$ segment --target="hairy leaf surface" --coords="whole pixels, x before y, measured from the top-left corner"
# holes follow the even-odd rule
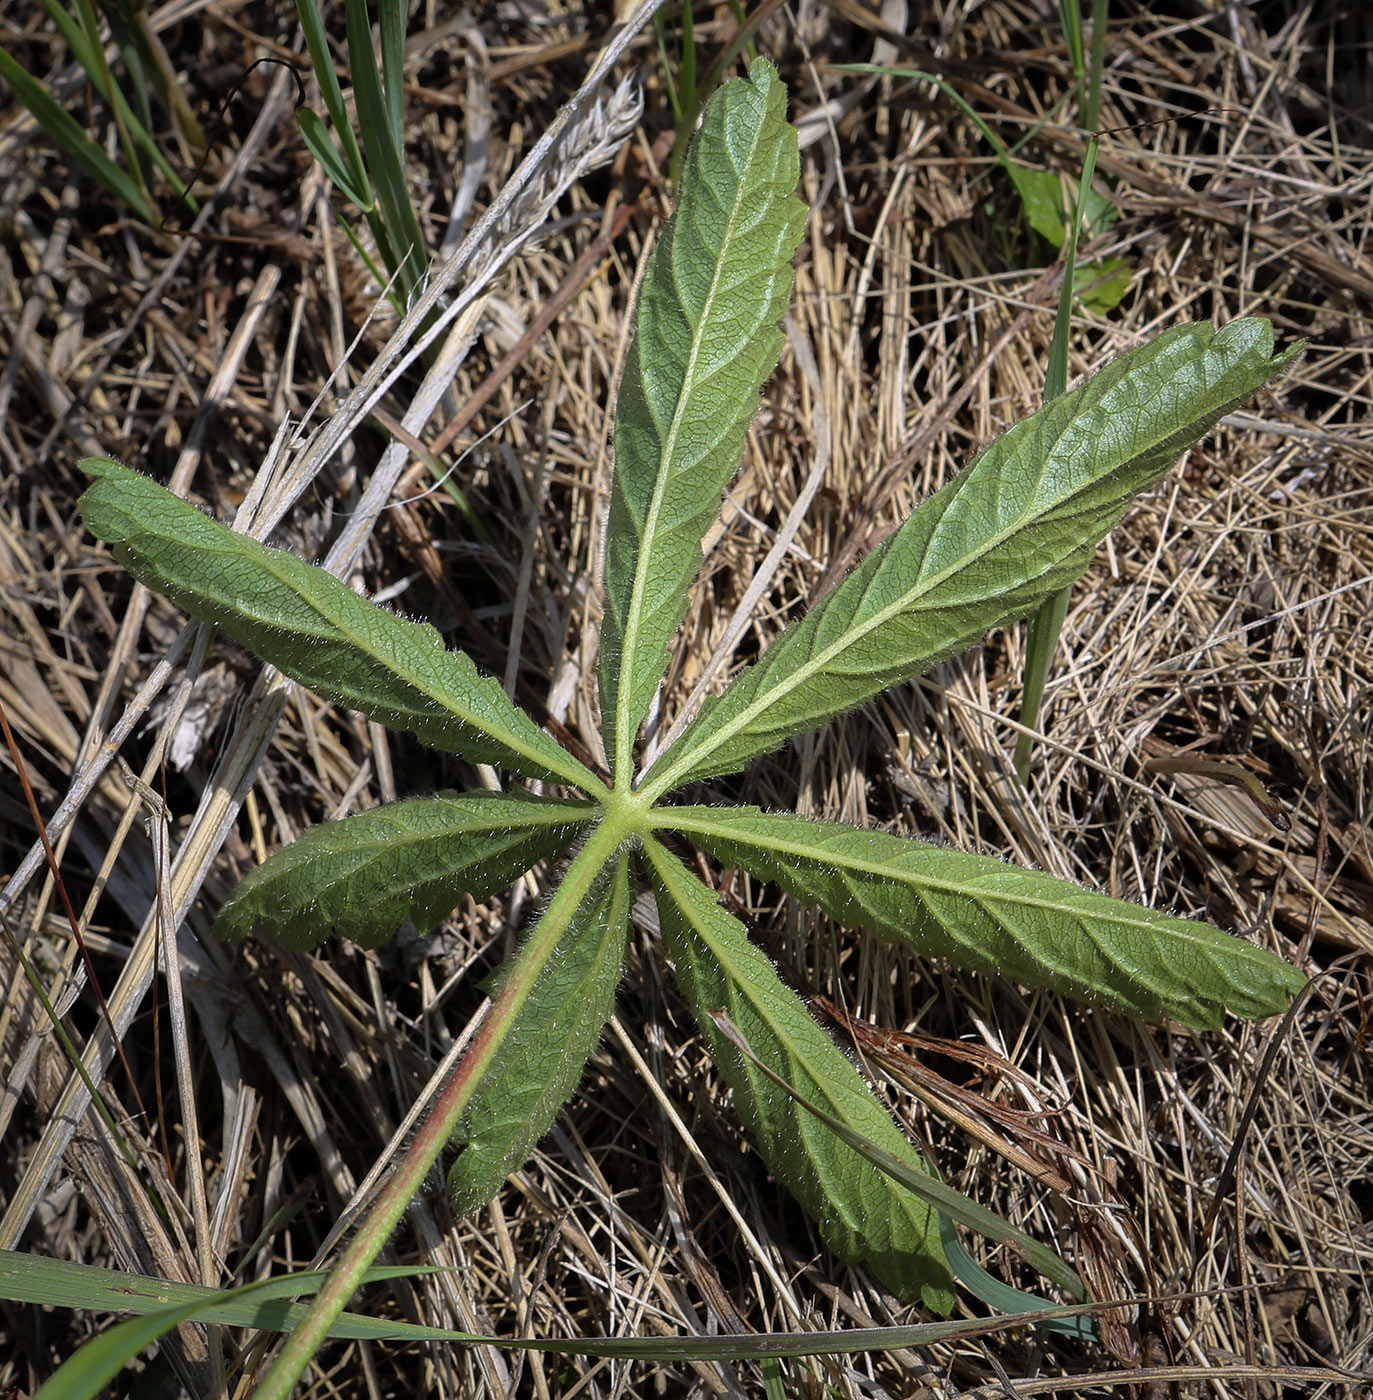
[[[857,1071],[750,941],[743,926],[716,903],[715,896],[652,837],[645,842],[662,928],[679,980],[757,1147],[777,1177],[816,1220],[830,1248],[844,1260],[866,1259],[885,1284],[906,1299],[920,1297],[933,1309],[946,1312],[952,1305],[950,1272],[941,1246],[936,1212],[885,1175],[774,1085],[729,1042],[707,1013],[723,1007],[756,1056],[806,1098],[893,1156],[910,1160],[918,1155]]]
[[[796,134],[786,121],[786,92],[770,63],[755,61],[748,80],[728,81],[712,98],[687,160],[680,205],[650,259],[638,305],[636,338],[629,355],[617,406],[614,480],[606,547],[606,604],[601,647],[600,682],[606,747],[615,778],[628,777],[633,741],[667,665],[668,645],[687,608],[687,587],[702,565],[701,541],[720,507],[721,492],[738,467],[745,432],[757,409],[759,387],[776,366],[783,339],[778,323],[786,309],[794,279],[789,260],[800,239],[806,207],[793,196],[800,175]]]
[[[408,730],[433,747],[542,779],[557,778],[589,789],[599,785],[593,775],[510,701],[498,682],[481,676],[466,653],[448,650],[434,627],[402,619],[360,596],[328,572],[284,550],[270,548],[225,527],[153,481],[108,458],[85,458],[79,466],[96,480],[79,502],[88,530],[111,546],[114,556],[134,577],[172,600],[193,617],[219,626],[227,635],[308,688],[395,729]]]
[[[890,834],[743,808],[685,807],[663,810],[664,825],[687,834],[720,861],[741,866],[846,923],[861,925],[878,936],[979,971],[998,973],[1031,986],[1047,987],[1152,1020],[1173,1019],[1194,1027],[1218,1027],[1226,1010],[1248,1018],[1280,1013],[1305,980],[1297,970],[1268,951],[1204,923],[1163,914],[985,856],[957,852]]]
[[[496,1193],[505,1177],[524,1162],[577,1086],[614,1008],[615,992],[622,970],[632,896],[627,853],[622,853],[595,882],[565,932],[557,954],[543,970],[464,1115],[454,1139],[467,1144],[450,1171],[448,1185],[458,1211],[465,1214],[487,1203]]]
[[[220,913],[216,929],[221,937],[241,942],[255,927],[267,931],[287,947],[302,952],[335,933],[369,948],[382,944],[408,916],[423,931],[451,912],[465,893],[479,900],[511,884],[538,860],[557,856],[600,810],[594,804],[553,800],[528,794],[475,792],[406,799],[311,828],[244,878]]]
[[[1120,519],[1133,496],[1153,482],[1223,415],[1292,362],[1299,344],[1275,357],[1269,322],[1247,317],[1218,330],[1207,324],[1182,325],[1118,359],[1093,378],[1017,424],[928,500],[799,623],[790,627],[720,695],[707,703],[644,780],[655,796],[682,784],[729,771],[971,644],[988,629],[1029,611],[1082,574],[1102,536]]]

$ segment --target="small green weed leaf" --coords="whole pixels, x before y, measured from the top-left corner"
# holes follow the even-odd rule
[[[1093,187],[1089,187],[1083,201],[1082,226],[1084,237],[1096,237],[1112,228],[1118,223],[1120,216],[1120,207],[1113,197]]]
[[[740,865],[846,923],[861,925],[878,936],[978,971],[998,973],[1033,987],[1047,987],[1152,1020],[1172,1019],[1194,1027],[1218,1027],[1226,1010],[1248,1018],[1280,1013],[1305,980],[1297,970],[1268,951],[1204,923],[1163,914],[985,856],[958,852],[890,834],[743,808],[663,808],[664,824],[689,835],[719,861]]]
[[[589,790],[601,785],[593,775],[510,701],[497,681],[480,676],[467,654],[448,650],[434,627],[400,618],[355,593],[337,578],[287,551],[270,548],[227,528],[144,476],[108,458],[86,458],[78,465],[96,480],[79,501],[88,530],[110,545],[116,559],[137,579],[171,599],[192,616],[220,627],[226,634],[308,688],[391,727],[411,731],[426,744],[476,761],[502,765],[530,777],[558,778]]]
[[[1027,223],[1055,249],[1062,249],[1067,236],[1063,181],[1056,172],[1024,166],[1007,157],[1000,161],[1011,179],[1021,200]],[[1119,220],[1119,208],[1113,199],[1094,188],[1088,188],[1083,204],[1083,237],[1094,237],[1110,229]]]
[[[988,629],[1026,613],[1079,576],[1092,558],[1096,542],[1120,519],[1134,495],[1149,485],[1228,411],[1292,362],[1299,344],[1274,357],[1272,329],[1266,320],[1246,317],[1218,330],[1208,324],[1187,324],[1164,333],[1017,424],[928,500],[800,622],[790,627],[719,696],[708,702],[648,774],[641,787],[654,798],[689,781],[725,773],[973,643]]]
[[[632,898],[627,852],[622,852],[595,883],[570,922],[555,957],[545,966],[501,1046],[497,1058],[483,1076],[454,1137],[467,1145],[449,1172],[448,1187],[460,1214],[483,1207],[496,1193],[505,1177],[523,1163],[576,1088],[613,1010],[616,988],[621,976]]]
[[[1066,236],[1062,186],[1058,174],[1048,170],[1031,168],[1008,159],[1002,162],[1019,195],[1027,222],[1031,228],[1055,248],[1061,248]]]
[[[829,1247],[845,1261],[866,1259],[886,1286],[910,1301],[920,1296],[934,1311],[947,1312],[952,1305],[951,1276],[940,1242],[936,1211],[895,1183],[769,1081],[723,1034],[709,1013],[723,1008],[755,1055],[807,1099],[894,1157],[910,1160],[918,1155],[857,1071],[749,939],[743,926],[718,905],[712,893],[652,837],[644,842],[664,936],[681,985],[756,1146],[773,1171],[818,1224]]]
[[[465,893],[479,899],[507,887],[538,860],[557,856],[598,811],[594,804],[562,801],[523,794],[470,793],[438,795],[397,801],[336,821],[316,825],[243,878],[216,921],[219,936],[240,942],[255,928],[263,929],[288,948],[303,952],[335,933],[369,948],[381,945],[408,916],[422,932],[449,913]]]
[[[600,682],[606,746],[615,780],[628,783],[634,738],[667,666],[668,645],[687,608],[687,587],[702,565],[701,540],[719,510],[722,489],[738,468],[745,432],[757,408],[759,388],[778,362],[783,339],[778,323],[786,309],[794,279],[789,261],[800,239],[806,210],[793,194],[799,178],[798,139],[786,120],[786,91],[769,62],[757,60],[747,80],[728,81],[712,98],[688,158],[679,207],[650,258],[638,306],[636,339],[629,355],[617,406],[614,480],[606,548],[606,606],[601,645]]]
[[[1124,297],[1133,279],[1133,269],[1126,259],[1115,255],[1104,260],[1077,266],[1074,277],[1074,289],[1082,306],[1089,311],[1103,315],[1114,309]]]

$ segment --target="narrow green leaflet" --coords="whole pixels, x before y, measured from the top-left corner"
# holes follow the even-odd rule
[[[505,1177],[523,1163],[576,1088],[614,1008],[615,991],[621,975],[633,897],[626,853],[622,852],[593,885],[564,934],[556,956],[545,966],[491,1067],[485,1073],[454,1137],[467,1144],[449,1172],[448,1184],[457,1210],[462,1214],[483,1206],[495,1195]],[[519,953],[505,971],[519,961]]]
[[[1247,317],[1218,330],[1204,323],[1180,326],[1120,358],[1093,378],[1017,424],[915,511],[907,522],[797,624],[790,627],[719,696],[708,702],[648,774],[642,787],[653,797],[693,780],[728,772],[978,640],[986,630],[1027,612],[1082,574],[1098,542],[1121,517],[1133,496],[1153,482],[1224,414],[1291,363],[1301,344],[1274,356],[1271,326],[1265,320]]]
[[[891,1180],[792,1099],[779,1091],[729,1041],[708,1013],[723,1008],[755,1054],[804,1097],[894,1157],[910,1160],[918,1155],[848,1059],[810,1015],[798,997],[782,983],[766,957],[750,943],[742,925],[718,905],[712,893],[654,839],[644,841],[664,936],[682,986],[755,1144],[775,1174],[818,1223],[829,1247],[844,1260],[866,1259],[880,1279],[897,1294],[945,1313],[952,1307],[951,1276],[940,1241],[936,1211]]]
[[[786,91],[772,66],[761,58],[752,65],[749,79],[727,82],[711,100],[687,160],[680,205],[650,259],[638,306],[636,339],[629,355],[617,407],[615,438],[616,465],[606,545],[606,605],[601,644],[600,681],[606,747],[617,782],[628,782],[635,736],[667,666],[667,647],[687,608],[687,587],[702,565],[701,541],[719,509],[722,490],[738,467],[745,432],[757,408],[759,389],[778,361],[783,340],[778,324],[787,307],[793,282],[790,259],[799,242],[807,210],[793,195],[800,175],[796,134],[786,121]]]
[[[241,942],[256,927],[270,933],[287,948],[303,952],[334,933],[370,948],[385,942],[408,916],[423,931],[448,914],[465,893],[479,899],[508,886],[538,860],[557,856],[600,811],[594,804],[562,801],[519,793],[474,792],[406,799],[311,828],[244,878],[218,916],[217,931],[222,938]]]
[[[861,925],[876,935],[979,971],[997,973],[1034,987],[1047,987],[1152,1020],[1172,1019],[1194,1027],[1218,1027],[1226,1010],[1251,1018],[1282,1012],[1305,980],[1296,969],[1262,948],[1213,927],[1086,891],[1075,885],[989,857],[953,851],[895,835],[744,808],[683,807],[661,810],[664,825],[690,836],[719,861],[739,865],[847,923]]]
[[[1023,1307],[1055,1308],[1056,1304],[1048,1299],[1007,1288],[975,1264],[962,1248],[952,1222],[961,1223],[993,1240],[1010,1246],[1047,1278],[1059,1285],[1076,1301],[1086,1300],[1085,1284],[1075,1270],[1049,1248],[1011,1224],[1008,1220],[945,1184],[923,1164],[919,1167],[876,1146],[862,1135],[802,1097],[782,1079],[753,1056],[728,1017],[718,1010],[710,1017],[735,1046],[773,1083],[876,1167],[939,1212],[942,1242],[954,1275],[986,1302],[1013,1297],[1016,1305],[1003,1307],[1003,1311],[1018,1311]],[[1085,1334],[1077,1321],[1069,1329],[1075,1335]],[[1089,1323],[1085,1335],[1092,1335]]]
[[[532,778],[557,778],[591,791],[599,781],[510,701],[497,681],[480,676],[467,654],[448,650],[434,627],[400,618],[359,595],[323,569],[234,532],[144,476],[108,458],[86,458],[78,465],[96,480],[79,501],[87,529],[110,545],[114,556],[135,578],[171,599],[192,616],[220,627],[226,634],[309,689],[391,727],[410,731],[427,744],[472,760],[505,766]]]

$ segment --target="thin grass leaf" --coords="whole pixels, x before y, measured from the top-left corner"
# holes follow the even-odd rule
[[[977,1262],[962,1243],[954,1222],[942,1213],[940,1217],[941,1240],[952,1270],[959,1283],[988,1305],[1006,1313],[1021,1313],[1027,1309],[1049,1309],[1054,1306],[1041,1297],[1016,1288],[995,1277]],[[1094,1320],[1089,1315],[1072,1317],[1054,1316],[1036,1324],[1043,1330],[1075,1337],[1087,1342],[1100,1343],[1100,1332]]]
[[[476,761],[503,765],[532,778],[558,778],[589,790],[601,785],[593,775],[509,700],[498,681],[480,676],[469,656],[446,648],[434,627],[401,619],[360,596],[324,570],[228,529],[149,479],[108,458],[86,458],[79,465],[96,480],[79,502],[88,530],[109,544],[116,559],[135,577],[202,621],[210,622],[303,685],[391,727],[410,731],[429,745]]]
[[[114,122],[117,137],[124,152],[129,173],[149,198],[135,143],[124,115],[131,112],[127,102],[121,102],[121,92],[107,61],[102,26],[90,0],[73,0],[75,15],[85,40],[83,66],[92,85],[104,98]],[[137,73],[131,73],[133,80],[138,81]],[[134,124],[143,125],[135,116]]]
[[[946,1312],[952,1307],[951,1276],[940,1244],[936,1211],[896,1184],[769,1081],[722,1033],[710,1014],[723,1007],[755,1055],[807,1099],[894,1157],[913,1158],[915,1151],[853,1066],[751,942],[743,926],[716,903],[713,894],[652,837],[644,843],[664,936],[680,983],[756,1146],[776,1176],[817,1222],[829,1247],[846,1262],[864,1258],[887,1286],[908,1300],[919,1298],[935,1311]]]
[[[128,36],[127,50],[135,52],[146,75],[146,87],[141,87],[139,93],[145,112],[150,111],[147,101],[147,90],[154,90],[171,115],[182,137],[195,152],[203,152],[206,146],[205,135],[193,111],[175,67],[152,22],[146,0],[112,0],[104,10],[113,30],[116,13]],[[152,123],[145,114],[144,125],[151,130]]]
[[[687,161],[680,206],[650,258],[637,313],[638,333],[630,353],[616,411],[616,466],[606,545],[606,606],[601,645],[600,682],[606,748],[617,784],[628,785],[634,739],[667,666],[668,646],[687,609],[687,587],[702,564],[701,540],[719,509],[722,490],[737,468],[745,433],[756,410],[759,389],[778,361],[783,340],[779,325],[794,283],[790,259],[799,241],[806,210],[793,194],[799,177],[797,138],[786,120],[786,93],[771,64],[759,59],[747,80],[730,81],[713,97]]]
[[[624,960],[632,896],[627,854],[623,852],[579,907],[559,946],[558,955],[546,965],[464,1115],[455,1140],[467,1144],[448,1174],[448,1189],[460,1214],[484,1206],[496,1193],[506,1176],[524,1162],[575,1089],[611,1015]]]
[[[1094,136],[1088,143],[1076,206],[1073,212],[1064,249],[1064,273],[1046,371],[1043,398],[1045,405],[1065,393],[1068,377],[1068,351],[1075,280],[1077,247],[1096,161],[1098,143]],[[1071,596],[1071,584],[1052,595],[1032,614],[1027,627],[1020,721],[1027,731],[1035,726],[1046,680]],[[1033,742],[1028,731],[1018,735],[1013,764],[1022,784],[1028,779]],[[1080,16],[1077,33],[1080,47]]]
[[[651,1361],[739,1360],[818,1355],[852,1355],[927,1344],[943,1339],[981,1336],[1042,1320],[1035,1311],[1004,1318],[977,1318],[889,1327],[674,1337],[557,1338],[497,1337],[343,1312],[329,1332],[330,1337],[405,1341],[438,1340],[568,1355]],[[76,1307],[141,1314],[162,1313],[160,1335],[182,1320],[289,1331],[305,1311],[304,1305],[285,1302],[283,1297],[314,1294],[328,1277],[324,1270],[282,1275],[235,1289],[214,1289],[0,1249],[0,1299],[51,1307]],[[432,1266],[383,1266],[368,1270],[364,1282],[374,1283],[444,1272]],[[71,1400],[100,1391],[69,1389],[52,1377],[48,1396]],[[1088,1313],[1107,1305],[1054,1309],[1057,1317]],[[169,1316],[194,1300],[195,1311]]]
[[[363,212],[370,212],[375,205],[366,165],[344,102],[327,33],[315,0],[296,0],[296,7],[313,68],[349,174],[346,184],[340,184],[340,188]]]
[[[743,808],[682,808],[662,810],[663,824],[688,835],[722,863],[739,865],[847,923],[863,926],[877,936],[978,971],[998,973],[1033,987],[1047,987],[1152,1020],[1172,1019],[1194,1027],[1217,1027],[1227,1009],[1240,1016],[1268,1016],[1282,1011],[1305,980],[1297,970],[1264,949],[1200,922],[1163,914],[985,856],[952,851],[895,835]]]
[[[971,644],[990,628],[1023,614],[1078,577],[1093,557],[1096,542],[1121,518],[1134,495],[1149,485],[1228,411],[1291,363],[1300,344],[1274,357],[1271,326],[1263,319],[1246,317],[1219,330],[1205,323],[1180,326],[1120,358],[1094,377],[1017,424],[925,503],[801,621],[788,629],[718,697],[708,702],[644,779],[641,788],[652,799],[689,781],[728,772]]]
[[[508,886],[539,860],[557,856],[599,810],[594,804],[562,801],[520,793],[473,792],[406,799],[313,827],[245,877],[219,915],[216,927],[219,937],[239,942],[255,929],[264,930],[288,948],[303,952],[335,933],[368,948],[379,946],[408,918],[423,932],[452,910],[465,893],[479,900]]]
[[[352,77],[360,131],[370,173],[375,184],[385,235],[389,271],[397,275],[408,296],[420,286],[428,261],[422,233],[411,201],[405,167],[403,142],[397,136],[393,110],[382,87],[377,57],[373,44],[367,0],[346,0],[346,24]]]
[[[102,83],[100,88],[113,103],[116,116],[136,148],[152,161],[190,212],[195,213],[200,206],[188,190],[179,173],[151,135],[148,123],[134,113],[122,87],[111,78],[107,89]],[[83,24],[71,16],[58,0],[45,0],[45,9],[71,50],[72,54],[88,73],[96,73],[105,68],[103,44],[98,38],[92,43]],[[141,168],[135,172],[140,178],[135,181],[152,209],[151,197],[141,182]],[[146,97],[135,84],[135,94]],[[203,139],[195,148],[203,149]]]
[[[404,151],[404,70],[407,6],[400,0],[380,0],[378,8],[378,27],[382,57],[381,66],[381,85],[385,96],[391,139],[398,150]]]
[[[77,122],[50,96],[45,87],[20,66],[4,48],[0,46],[0,76],[56,145],[65,152],[106,190],[121,201],[148,225],[155,226],[160,222],[160,216],[139,185],[127,172],[108,157],[100,146],[90,140]]]
[[[357,185],[351,168],[334,142],[324,121],[312,108],[304,107],[297,114],[297,124],[306,146],[335,185],[349,201],[365,212],[371,208],[371,190]]]
[[[315,1293],[328,1278],[325,1270],[287,1274],[231,1288],[217,1289],[136,1275],[5,1250],[0,1252],[0,1297],[22,1302],[136,1314],[90,1340],[60,1366],[34,1396],[36,1400],[95,1400],[106,1385],[152,1343],[188,1320],[288,1332],[306,1312],[306,1306],[285,1299]],[[332,1337],[380,1340],[493,1340],[344,1311],[329,1332]],[[433,1266],[387,1266],[368,1271],[368,1283],[438,1272]]]

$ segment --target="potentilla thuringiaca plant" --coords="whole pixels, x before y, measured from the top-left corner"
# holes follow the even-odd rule
[[[556,742],[431,627],[395,616],[299,558],[238,535],[136,473],[104,457],[82,463],[96,480],[81,500],[86,523],[132,574],[314,691],[434,746],[542,786],[415,797],[314,828],[247,877],[218,917],[221,935],[240,940],[255,931],[302,950],[335,933],[373,948],[407,919],[429,928],[468,894],[479,900],[509,885],[536,862],[568,856],[549,898],[507,967],[461,1064],[389,1188],[394,1198],[355,1244],[325,1311],[343,1302],[445,1144],[459,1148],[448,1181],[463,1210],[483,1205],[530,1152],[574,1089],[612,1011],[638,885],[651,888],[667,953],[754,1143],[843,1260],[865,1260],[893,1291],[947,1312],[953,1283],[936,1205],[875,1165],[869,1145],[909,1163],[920,1160],[863,1078],[679,853],[689,843],[889,942],[1142,1017],[1213,1028],[1226,1012],[1254,1018],[1282,1011],[1303,978],[1275,955],[1213,927],[1111,899],[1026,869],[890,834],[745,807],[673,804],[673,793],[743,766],[965,647],[1075,581],[1130,503],[1226,413],[1290,364],[1299,347],[1275,355],[1267,321],[1178,325],[1050,403],[988,447],[696,713],[644,770],[637,765],[637,737],[661,684],[709,528],[735,471],[762,384],[776,366],[805,208],[794,195],[800,169],[783,86],[766,61],[713,98],[687,161],[678,209],[649,262],[615,422],[615,479],[608,521],[599,677],[608,783]]]

